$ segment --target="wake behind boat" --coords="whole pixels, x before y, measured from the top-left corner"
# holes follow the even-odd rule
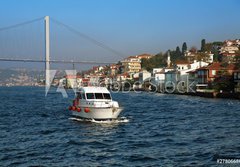
[[[113,101],[110,93],[108,89],[104,87],[82,87],[77,93],[76,97],[73,101],[73,105],[69,107],[69,111],[70,109],[72,111],[72,115],[77,117],[89,119],[99,120],[116,119],[123,109],[119,107],[119,105],[117,101]]]

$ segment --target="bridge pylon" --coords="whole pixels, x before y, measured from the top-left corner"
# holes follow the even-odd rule
[[[45,16],[44,21],[45,19],[45,83],[46,87],[50,87],[50,83],[51,85],[50,80],[50,31],[49,16]]]

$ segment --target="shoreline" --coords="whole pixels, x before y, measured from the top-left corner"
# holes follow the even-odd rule
[[[137,90],[135,91],[145,92],[149,92],[161,94],[169,94],[180,95],[195,96],[207,98],[214,98],[229,99],[233,99],[240,100],[240,93],[235,93],[225,92],[219,93],[221,92],[195,92],[197,93],[191,92],[182,93],[172,92],[174,93],[158,92],[159,91],[155,92],[149,91],[150,90],[140,89],[142,90]],[[8,88],[15,87],[38,87],[40,88],[45,86],[43,85],[37,85],[39,86],[34,85],[30,86],[31,85],[27,86],[23,85],[20,85],[16,86],[0,86],[0,88],[4,88],[4,87]],[[130,92],[134,91],[132,88],[131,90],[127,90],[125,91],[130,91]]]
[[[201,92],[198,92],[194,93],[172,93],[170,94],[181,95],[196,96],[200,97],[209,98],[213,98],[228,99],[232,99],[239,100],[240,98],[240,93],[230,93],[226,92],[222,93],[218,92],[213,92],[205,93]]]

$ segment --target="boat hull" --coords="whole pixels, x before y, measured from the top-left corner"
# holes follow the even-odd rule
[[[81,111],[72,111],[72,115],[78,117],[89,119],[103,120],[110,119],[116,119],[123,109],[121,108],[112,108],[114,107],[105,108],[87,107],[87,111],[88,110],[86,113],[86,108],[82,107],[81,106]]]

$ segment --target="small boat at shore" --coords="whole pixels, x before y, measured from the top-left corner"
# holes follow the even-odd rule
[[[83,87],[81,88],[80,88],[76,95],[75,99],[73,101],[73,105],[69,107],[69,111],[70,109],[72,111],[72,115],[78,117],[88,119],[101,120],[116,119],[119,115],[123,109],[123,108],[119,107],[119,105],[117,101],[113,101],[110,93],[108,89],[104,87]]]

